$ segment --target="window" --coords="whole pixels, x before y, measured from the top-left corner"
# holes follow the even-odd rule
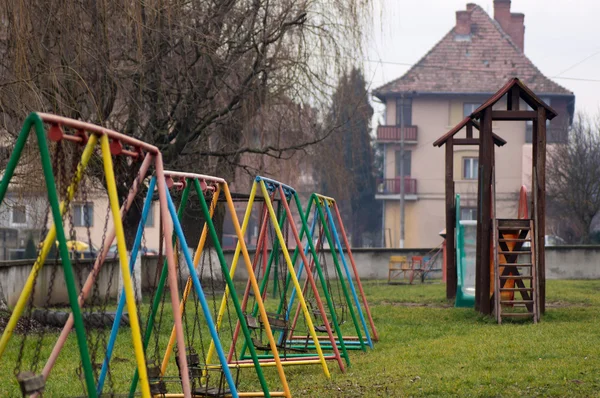
[[[402,123],[406,126],[412,126],[412,98],[396,98],[396,125],[401,127]]]
[[[84,204],[74,204],[73,209],[73,223],[75,227],[83,227],[81,226],[89,227],[93,226],[93,203],[89,202]]]
[[[477,179],[478,177],[478,158],[474,157],[466,157],[464,158],[463,159],[463,179]]]
[[[150,203],[150,208],[147,215],[145,226],[148,227],[154,227],[154,203]]]
[[[460,219],[463,220],[476,220],[477,218],[477,208],[464,207],[466,208],[460,208]]]
[[[560,129],[556,132],[551,129],[551,123],[548,118],[546,121],[546,127],[547,131],[546,135],[547,139],[547,143],[566,143],[567,140],[568,128]],[[532,143],[533,124],[533,120],[526,120],[526,143]],[[551,101],[550,97],[541,97],[540,99],[545,103],[551,107]],[[534,110],[529,105],[525,104],[526,110],[530,111]]]
[[[481,106],[481,103],[463,103],[463,118],[468,116]]]
[[[12,207],[11,216],[11,223],[14,225],[23,225],[27,223],[27,217],[26,206],[24,205],[15,205]]]
[[[411,151],[404,150],[404,176],[410,176],[411,174]],[[400,169],[400,163],[402,158],[401,153],[401,151],[395,151],[396,172],[395,176],[399,177],[401,176]]]

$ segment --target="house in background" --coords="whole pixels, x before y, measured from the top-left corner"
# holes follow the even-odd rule
[[[38,149],[26,147],[25,153],[9,185],[5,199],[0,205],[0,261],[22,259],[25,253],[27,242],[31,237],[37,248],[45,222],[49,223],[46,230],[52,226],[53,222],[49,208],[43,173],[40,167]],[[91,240],[93,246],[96,250],[101,246],[105,230],[110,230],[113,226],[112,217],[105,218],[108,212],[108,198],[104,189],[93,188],[91,184],[82,182],[79,187],[74,199],[70,204],[70,215],[65,215],[63,223],[67,240],[71,240],[72,233],[76,240],[86,243]],[[149,249],[156,249],[159,245],[159,209],[158,202],[152,202],[144,233],[144,242]]]
[[[405,216],[405,247],[435,247],[441,243],[439,232],[445,228],[444,152],[431,146],[435,140],[468,116],[512,77],[518,77],[560,115],[548,123],[547,144],[566,143],[568,136],[568,129],[573,117],[575,98],[573,93],[557,84],[542,74],[524,53],[524,14],[511,13],[511,0],[495,0],[493,19],[478,5],[470,3],[462,10],[456,12],[456,25],[420,60],[402,76],[374,90],[373,95],[385,104],[385,125],[378,126],[376,139],[384,155],[384,174],[378,185],[377,198],[383,202],[385,247],[398,247],[400,240],[400,184],[404,184]],[[531,182],[531,126],[524,122],[502,122],[494,124],[494,132],[509,142],[504,146],[496,149],[496,194],[499,217],[512,217],[516,214],[519,188]],[[461,219],[475,219],[477,205],[478,147],[455,147],[454,154],[455,191],[461,196]],[[401,150],[399,146],[404,133],[404,176],[400,175]]]

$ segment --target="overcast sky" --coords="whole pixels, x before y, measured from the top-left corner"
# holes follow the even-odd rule
[[[544,74],[574,93],[576,97],[576,110],[596,114],[600,112],[600,0],[512,0],[511,11],[525,13],[525,53]],[[455,11],[466,9],[466,3],[473,2],[479,5],[493,18],[493,0],[376,0],[377,5],[374,14],[374,21],[365,62],[365,77],[373,89],[399,77],[431,49],[455,24]],[[382,106],[376,106],[376,112],[382,112]]]

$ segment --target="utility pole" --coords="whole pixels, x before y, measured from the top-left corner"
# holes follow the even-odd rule
[[[400,127],[401,131],[400,144],[400,236],[399,247],[404,249],[405,233],[405,201],[404,197],[405,193],[404,162],[405,151],[404,146],[405,133],[404,118],[404,93],[402,93],[400,99]]]

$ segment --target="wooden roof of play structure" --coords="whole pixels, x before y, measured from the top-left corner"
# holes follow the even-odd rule
[[[509,80],[506,84],[469,116],[474,119],[480,119],[482,110],[491,107],[507,94],[507,111],[495,111],[498,112],[494,120],[528,120],[533,116],[523,115],[517,116],[516,114],[504,113],[502,112],[518,111],[519,107],[518,98],[526,102],[533,110],[537,110],[540,106],[546,109],[546,117],[550,120],[557,116],[557,112],[543,101],[526,86],[520,79],[515,77]]]
[[[466,126],[467,130],[467,138],[461,139],[455,139],[455,145],[478,145],[478,139],[474,139],[472,133],[473,127],[480,131],[480,126],[478,122],[474,120],[469,116],[467,116],[458,124],[452,129],[445,134],[434,142],[433,145],[439,147],[443,146],[447,141],[451,137],[453,137]],[[506,144],[505,140],[493,133],[493,137],[495,145],[502,146]]]

